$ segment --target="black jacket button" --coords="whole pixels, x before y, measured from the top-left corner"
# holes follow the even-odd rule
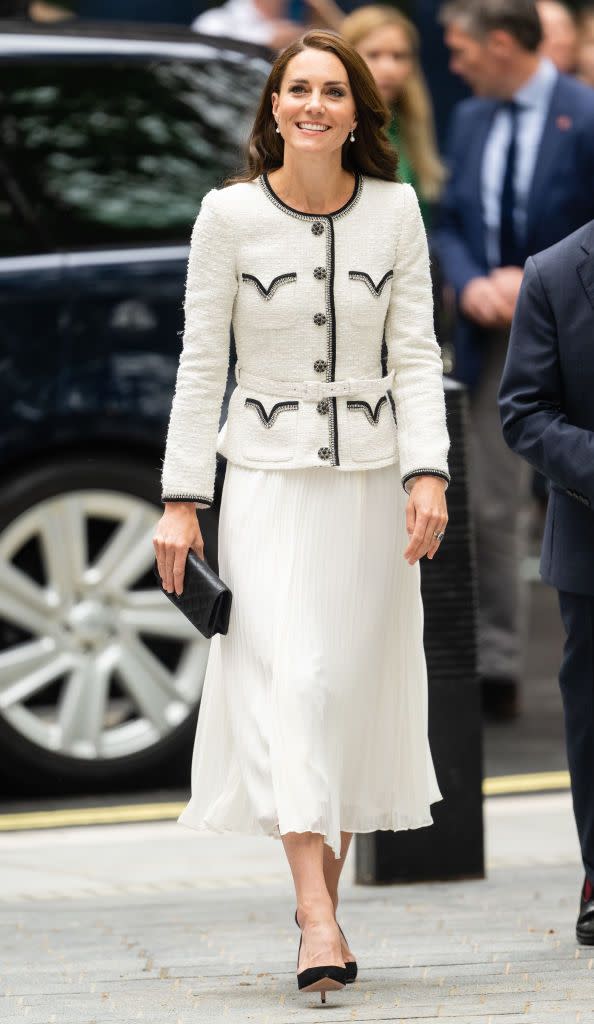
[[[320,459],[324,460],[328,460],[331,456],[331,452],[330,448],[326,447],[321,447],[318,451],[318,455]]]
[[[313,221],[311,228],[313,235],[321,235],[324,230],[324,226],[323,222],[319,221]]]
[[[326,322],[326,316],[321,313],[316,313],[313,318],[315,324],[322,327]]]
[[[327,361],[319,359],[314,362],[314,370],[319,373],[325,372],[327,368]]]
[[[329,407],[329,403],[327,399],[322,399],[324,400],[319,401],[316,406],[317,410],[320,414],[327,414]]]
[[[326,269],[323,267],[316,267],[313,272],[316,279],[321,280],[325,279],[327,275]]]

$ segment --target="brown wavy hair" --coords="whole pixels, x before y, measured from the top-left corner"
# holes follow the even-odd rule
[[[269,172],[282,166],[284,159],[284,141],[277,131],[272,112],[272,92],[280,93],[287,66],[293,57],[307,49],[316,49],[333,53],[342,63],[347,73],[355,104],[357,123],[354,142],[350,142],[348,136],[342,148],[342,168],[393,182],[397,176],[398,158],[386,134],[386,129],[390,122],[391,113],[380,94],[367,64],[355,49],[336,33],[323,30],[310,30],[277,55],[264,88],[247,145],[246,166],[244,170],[226,179],[224,185],[252,181],[265,171]]]

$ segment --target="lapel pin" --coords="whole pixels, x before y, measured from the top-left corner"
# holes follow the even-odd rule
[[[567,131],[571,129],[572,125],[572,118],[566,115],[559,115],[556,120],[556,124],[557,128],[561,131]]]

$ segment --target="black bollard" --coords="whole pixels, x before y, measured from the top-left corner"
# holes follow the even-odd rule
[[[425,617],[424,638],[428,672],[429,698],[429,739],[442,799],[430,807],[434,824],[420,829],[376,832],[356,835],[356,883],[365,884],[480,878],[485,876],[482,807],[482,727],[480,693],[476,671],[476,575],[467,478],[466,438],[467,434],[467,397],[464,387],[446,378],[446,405],[451,445],[449,463],[452,480],[447,492],[449,520],[446,540],[434,561],[421,561],[422,592]]]

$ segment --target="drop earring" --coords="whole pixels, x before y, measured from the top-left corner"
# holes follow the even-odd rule
[[[351,130],[350,139],[351,142],[353,142],[355,141],[355,137],[353,133],[353,130]]]
[[[277,120],[275,132],[280,134],[280,129]]]

